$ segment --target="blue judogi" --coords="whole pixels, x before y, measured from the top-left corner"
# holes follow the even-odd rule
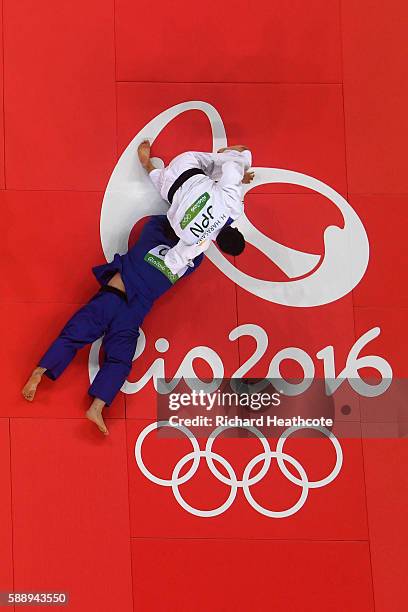
[[[100,398],[109,406],[125,381],[130,372],[139,334],[139,328],[154,302],[184,276],[190,275],[202,262],[203,254],[194,259],[194,267],[187,267],[183,274],[173,275],[164,263],[164,257],[168,249],[177,243],[178,237],[169,233],[170,228],[166,215],[152,217],[145,225],[136,245],[125,255],[116,254],[112,262],[93,268],[93,272],[103,288],[71,318],[43,357],[38,365],[46,369],[46,375],[53,380],[57,379],[74,357],[78,349],[95,341],[103,335],[104,361],[89,390],[90,396]],[[126,289],[126,296],[106,285],[117,272],[120,272]]]

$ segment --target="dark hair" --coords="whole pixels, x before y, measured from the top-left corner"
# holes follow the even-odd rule
[[[241,254],[244,250],[245,246],[245,240],[243,234],[236,228],[229,226],[225,226],[219,233],[216,238],[216,241],[221,251],[230,255],[236,256]]]

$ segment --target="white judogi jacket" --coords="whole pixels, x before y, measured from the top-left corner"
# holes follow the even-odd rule
[[[220,153],[189,152],[178,155],[167,168],[153,170],[150,174],[151,179],[163,198],[167,200],[168,192],[176,179],[187,169],[198,168],[204,171],[206,175],[196,175],[187,180],[176,192],[167,214],[170,224],[180,239],[177,245],[168,251],[164,261],[172,273],[176,274],[198,255],[207,249],[229,218],[236,220],[243,212],[242,180],[244,172],[248,170],[252,162],[251,152],[247,150],[241,153],[233,150]]]

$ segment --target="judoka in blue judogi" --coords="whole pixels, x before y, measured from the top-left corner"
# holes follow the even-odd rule
[[[23,390],[23,395],[27,400],[32,401],[43,374],[54,380],[59,377],[72,360],[79,349],[103,336],[104,361],[89,389],[89,394],[95,399],[86,414],[99,428],[104,434],[108,433],[102,417],[102,411],[105,405],[110,405],[125,381],[130,371],[139,335],[139,327],[157,299],[167,291],[195,271],[202,261],[202,254],[195,258],[192,266],[186,266],[177,274],[173,274],[163,261],[167,252],[178,240],[165,215],[158,215],[147,221],[135,246],[124,255],[116,254],[112,262],[93,268],[93,272],[101,287],[97,294],[70,319],[39,362]]]

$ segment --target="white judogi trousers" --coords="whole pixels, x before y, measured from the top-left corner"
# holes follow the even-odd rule
[[[206,175],[196,175],[188,179],[176,192],[167,214],[170,224],[180,239],[177,245],[168,251],[164,261],[172,273],[176,274],[207,248],[216,237],[229,218],[235,221],[243,212],[243,191],[242,180],[244,173],[251,165],[252,159],[250,150],[242,152],[228,150],[222,153],[188,152],[178,155],[166,168],[153,170],[149,175],[153,183],[163,198],[168,202],[168,192],[177,178],[185,171],[194,168],[201,169]]]

